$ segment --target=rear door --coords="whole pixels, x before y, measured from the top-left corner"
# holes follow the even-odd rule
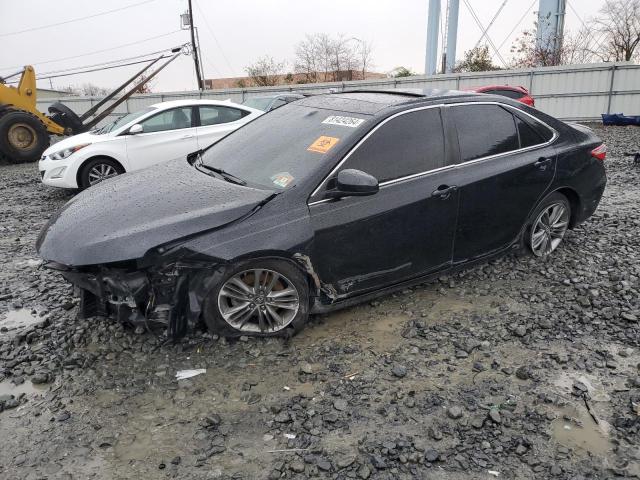
[[[446,107],[446,113],[453,122],[457,133],[459,148],[457,185],[460,191],[460,203],[454,250],[454,264],[481,257],[509,246],[516,240],[531,211],[544,194],[553,180],[556,162],[556,152],[551,143],[555,133],[518,110],[492,103],[475,103]],[[547,129],[547,138],[538,129]]]
[[[453,182],[454,168],[445,168],[445,144],[439,108],[430,108],[401,114],[380,125],[354,148],[321,188],[319,196],[309,206],[312,223],[315,233],[313,245],[313,262],[323,282],[332,284],[339,295],[351,295],[374,289],[446,267],[451,263],[453,238],[455,229],[458,195],[454,189],[444,192]],[[322,200],[322,190],[330,187],[331,181],[341,169],[358,169],[374,176],[380,181],[380,192],[366,197],[345,197],[338,200]]]
[[[216,142],[234,130],[238,128],[248,121],[246,117],[251,113],[247,110],[232,107],[213,105],[201,105],[196,108],[198,108],[199,118],[199,125],[197,128],[197,135],[199,148],[204,149]]]
[[[139,122],[143,129],[142,133],[126,136],[127,155],[131,169],[135,170],[148,167],[155,164],[186,157],[186,155],[198,149],[197,145],[196,128],[193,121],[193,112],[191,106],[186,106],[165,110]]]

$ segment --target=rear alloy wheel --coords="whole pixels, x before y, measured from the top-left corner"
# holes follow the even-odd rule
[[[123,173],[121,166],[116,162],[108,158],[97,158],[88,162],[83,166],[79,180],[79,188],[84,189],[97,184],[109,178],[114,177]]]
[[[287,261],[263,260],[264,261],[244,262],[228,272],[219,286],[213,289],[205,303],[205,320],[210,329],[233,336],[246,335],[275,336],[288,332],[293,333],[306,322],[308,311],[308,287],[304,275],[294,266]]]
[[[545,257],[552,253],[561,243],[569,226],[570,216],[570,205],[566,198],[560,194],[553,194],[538,208],[530,229],[529,242],[529,246],[534,255],[538,257]]]

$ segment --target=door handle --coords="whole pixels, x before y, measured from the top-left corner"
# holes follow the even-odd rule
[[[534,164],[534,166],[541,169],[541,170],[545,170],[547,166],[552,160],[551,158],[547,157],[540,157]]]
[[[188,135],[184,135],[186,136],[181,137],[181,139],[187,139],[192,138],[196,135],[190,134]]]
[[[436,197],[438,198],[445,199],[449,197],[451,193],[455,192],[457,190],[457,186],[440,185],[436,190],[432,192],[432,197]]]

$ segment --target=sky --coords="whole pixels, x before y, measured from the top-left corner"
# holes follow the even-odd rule
[[[265,54],[292,67],[296,44],[308,34],[317,33],[354,37],[372,43],[373,71],[386,72],[402,65],[418,73],[424,73],[425,46],[428,0],[323,0],[319,1],[289,0],[192,0],[201,48],[205,78],[244,76],[246,67]],[[180,30],[180,14],[187,10],[187,0],[112,0],[108,2],[93,0],[23,0],[19,2],[0,0],[0,38],[4,46],[0,49],[0,76],[15,72],[21,65],[32,64],[39,76],[50,72],[139,56],[184,44],[190,40],[188,30]],[[510,46],[523,30],[533,28],[538,0],[478,0],[466,0],[486,27],[504,2],[504,7],[488,33],[508,63]],[[142,66],[134,66],[38,81],[40,88],[57,88],[89,82],[104,88],[116,87]],[[197,88],[192,57],[181,56],[158,75],[153,84],[153,90],[159,92],[192,90]],[[461,59],[465,51],[474,47],[482,34],[463,0],[459,16],[457,59]],[[576,30],[602,7],[604,0],[569,0],[564,30]],[[494,54],[494,62],[501,66],[501,60]],[[446,11],[446,0],[442,0],[442,10]],[[96,15],[109,10],[118,10],[102,15]]]

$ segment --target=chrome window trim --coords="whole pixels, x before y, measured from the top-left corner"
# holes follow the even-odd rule
[[[556,140],[559,136],[557,131],[543,121],[525,111],[516,108],[510,105],[495,101],[482,101],[475,102],[446,103],[413,108],[399,112],[385,119],[377,125],[360,140],[331,171],[327,174],[310,195],[310,198],[316,195],[324,184],[337,172],[345,161],[374,133],[381,127],[389,121],[401,115],[414,112],[428,109],[454,106],[475,105],[495,105],[526,115],[552,132],[552,138],[545,142],[531,146],[497,154],[478,158],[470,161],[442,167],[386,181],[379,184],[381,188],[438,172],[450,169],[455,169],[485,161],[548,146]],[[308,203],[308,207],[327,202],[334,199],[323,199]]]

